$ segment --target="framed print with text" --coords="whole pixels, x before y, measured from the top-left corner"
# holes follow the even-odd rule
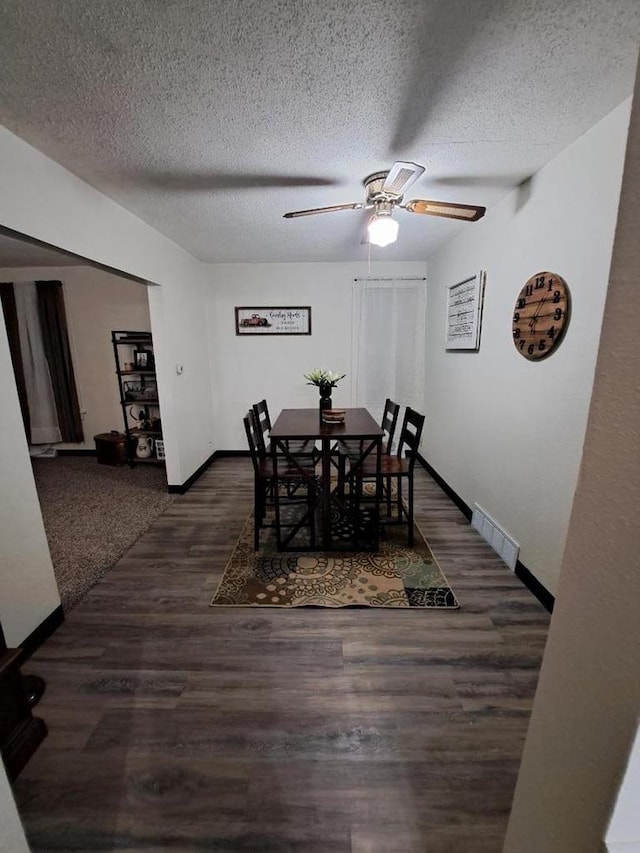
[[[446,350],[478,350],[480,345],[480,338],[485,278],[485,271],[480,272],[455,284],[447,287],[446,320]]]
[[[253,335],[257,334],[268,335],[282,334],[287,335],[311,335],[311,306],[291,307],[235,307],[236,335]]]

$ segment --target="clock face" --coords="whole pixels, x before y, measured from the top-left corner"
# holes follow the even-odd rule
[[[569,320],[570,296],[567,284],[559,275],[545,270],[530,277],[521,290],[514,307],[512,327],[514,345],[519,353],[529,360],[539,360],[551,354],[561,341]]]

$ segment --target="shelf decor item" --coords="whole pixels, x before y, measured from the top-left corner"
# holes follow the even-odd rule
[[[148,459],[152,457],[154,448],[154,439],[149,436],[145,436],[139,435],[136,447],[136,457],[139,459]]]
[[[153,354],[150,350],[146,349],[139,344],[133,354],[134,356],[134,360],[135,368],[143,370],[154,370],[154,361]]]
[[[125,399],[129,401],[133,401],[137,400],[141,390],[141,386],[139,382],[135,381],[126,381],[123,383],[124,389],[124,393]]]
[[[332,388],[336,387],[338,382],[347,375],[345,374],[339,374],[329,370],[323,369],[315,369],[303,376],[307,380],[307,384],[316,385],[319,389],[320,396],[319,409],[320,417],[322,417],[323,411],[332,408],[332,400],[331,396]]]
[[[133,466],[138,463],[164,463],[165,455],[157,452],[157,442],[162,439],[162,433],[152,336],[150,332],[124,331],[111,331],[124,427],[124,444],[129,465]]]

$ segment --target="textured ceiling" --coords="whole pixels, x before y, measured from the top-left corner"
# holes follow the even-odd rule
[[[1,0],[0,38],[3,72],[0,88],[0,123],[102,191],[204,261],[306,261],[367,259],[369,247],[359,244],[364,212],[348,211],[293,220],[281,219],[285,211],[363,200],[362,178],[403,158],[425,165],[427,171],[406,196],[492,205],[631,94],[640,33],[640,3],[636,0],[239,0]],[[475,225],[397,211],[401,232],[396,246],[371,249],[373,259],[422,259],[458,231]]]

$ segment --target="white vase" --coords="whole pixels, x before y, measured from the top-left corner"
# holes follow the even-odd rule
[[[139,436],[136,448],[136,458],[143,459],[149,458],[152,456],[153,452],[154,439],[150,437]]]

